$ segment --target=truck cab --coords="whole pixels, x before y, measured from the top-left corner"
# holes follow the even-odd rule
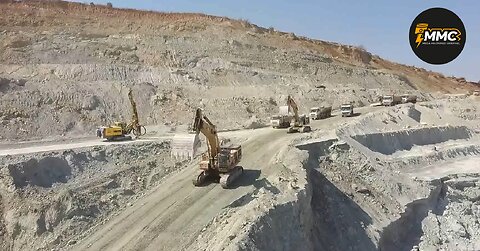
[[[310,119],[315,120],[319,118],[320,114],[320,108],[318,107],[312,107],[310,110],[309,117],[310,115]]]
[[[330,106],[326,107],[323,106],[319,107],[312,107],[310,110],[309,116],[311,120],[325,119],[326,118],[331,117],[331,115],[332,107]]]
[[[270,122],[273,128],[287,128],[290,124],[290,116],[284,115],[273,115],[271,118]]]
[[[342,117],[348,117],[353,116],[354,112],[353,114],[353,105],[351,104],[342,104],[341,107],[341,111]]]
[[[401,103],[402,101],[402,97],[397,95],[386,95],[382,97],[382,105],[387,106],[393,106]]]
[[[382,99],[382,104],[385,106],[392,106],[393,104],[393,96],[389,95],[385,95],[387,96],[383,96]]]

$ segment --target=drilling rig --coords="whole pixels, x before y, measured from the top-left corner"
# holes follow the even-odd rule
[[[146,134],[146,130],[145,126],[140,125],[139,120],[136,103],[133,98],[132,90],[129,88],[128,96],[132,110],[132,119],[130,123],[122,122],[114,122],[114,124],[110,126],[104,126],[97,129],[96,133],[98,137],[105,139],[108,141],[112,141],[131,140],[132,136],[129,134],[133,134],[137,138]]]

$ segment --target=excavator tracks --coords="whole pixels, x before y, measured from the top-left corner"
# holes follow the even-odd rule
[[[243,173],[243,167],[239,166],[237,166],[233,168],[229,173],[221,174],[220,183],[223,189],[224,188],[229,188],[233,182],[235,182]]]
[[[300,130],[300,132],[304,133],[309,132],[311,131],[311,127],[309,126],[303,126]]]
[[[288,128],[287,133],[299,133],[297,132],[304,133],[311,132],[311,127],[307,125],[306,126],[296,127],[290,127]]]
[[[202,171],[197,177],[197,178],[192,180],[192,182],[194,186],[200,186],[204,185],[208,177],[207,173],[204,171]]]

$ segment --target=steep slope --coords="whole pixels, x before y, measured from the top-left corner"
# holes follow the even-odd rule
[[[59,136],[72,137],[92,134],[96,126],[131,117],[125,87],[133,87],[142,122],[146,124],[164,124],[170,127],[189,122],[194,109],[199,106],[205,108],[210,117],[218,121],[219,128],[244,128],[247,119],[266,123],[270,114],[275,113],[278,105],[284,105],[286,94],[293,94],[305,113],[309,106],[327,104],[338,106],[341,102],[354,101],[358,107],[374,101],[380,94],[393,91],[397,93],[410,92],[429,98],[425,93],[437,92],[454,93],[472,89],[474,85],[461,79],[447,78],[439,74],[386,61],[359,48],[298,37],[293,34],[258,27],[247,22],[199,14],[174,14],[117,9],[100,6],[54,1],[28,1],[9,3],[2,0],[0,22],[0,123],[5,129],[0,132],[0,140],[16,140]]]

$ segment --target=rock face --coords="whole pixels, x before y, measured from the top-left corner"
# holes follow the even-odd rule
[[[86,96],[82,104],[82,109],[89,110],[93,110],[98,107],[99,103],[100,103],[98,97],[94,96],[96,95]]]
[[[96,126],[131,117],[126,87],[133,87],[142,124],[162,124],[166,121],[175,121],[179,124],[189,123],[195,107],[202,107],[221,129],[241,128],[254,115],[263,123],[284,104],[286,95],[291,94],[299,104],[303,114],[312,106],[330,105],[335,108],[345,101],[368,105],[380,95],[393,90],[414,93],[421,97],[423,91],[460,92],[472,86],[461,79],[445,78],[437,74],[388,62],[359,48],[303,38],[294,34],[265,29],[243,21],[196,14],[168,14],[115,9],[104,6],[62,2],[29,1],[18,3],[1,3],[0,9],[5,15],[0,16],[0,63],[0,115],[4,120],[4,129],[0,131],[0,137],[10,139],[30,139],[56,135],[92,135]],[[18,117],[15,112],[28,115]]]
[[[0,170],[2,177],[0,191],[2,216],[0,222],[2,237],[0,243],[0,249],[5,250],[45,249],[50,249],[59,243],[71,245],[82,232],[92,225],[106,219],[111,212],[125,208],[129,201],[135,200],[147,189],[158,184],[161,178],[179,167],[170,162],[167,142],[141,144],[133,146],[120,146],[112,148],[98,147],[79,150],[71,150],[46,154],[32,154],[23,156],[7,157],[0,157],[0,162],[3,166]],[[164,162],[156,162],[161,158]],[[78,187],[78,183],[85,186]]]

